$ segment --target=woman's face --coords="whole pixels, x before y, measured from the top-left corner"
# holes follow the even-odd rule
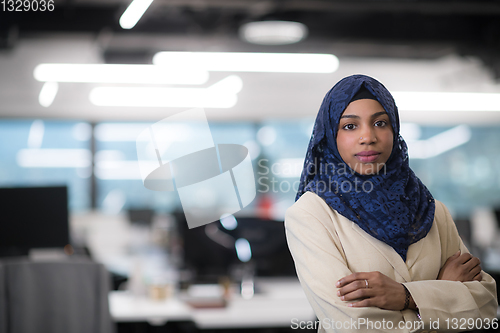
[[[393,143],[393,132],[389,117],[382,106],[378,101],[370,99],[361,99],[350,103],[343,113],[339,122],[339,126],[336,139],[338,150],[344,162],[348,164],[350,168],[362,175],[377,174],[383,167],[389,158],[391,154]]]

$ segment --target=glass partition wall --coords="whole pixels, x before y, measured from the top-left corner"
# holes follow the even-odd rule
[[[139,133],[147,127],[149,123],[100,123],[93,125],[84,121],[28,120],[0,120],[0,187],[59,185],[67,185],[69,189],[69,204],[71,211],[102,210],[108,213],[118,213],[123,210],[144,208],[162,212],[170,212],[182,208],[176,192],[154,192],[144,188],[139,170],[135,141]],[[464,125],[443,127],[402,124],[402,134],[409,146],[411,167],[429,188],[437,200],[442,200],[456,217],[468,217],[477,206],[500,207],[500,129],[495,126],[472,127]],[[274,218],[283,218],[285,211],[294,201],[304,157],[312,130],[313,119],[279,120],[258,123],[209,123],[215,144],[232,143],[246,146],[252,159],[258,196],[245,210],[250,216],[264,200]]]

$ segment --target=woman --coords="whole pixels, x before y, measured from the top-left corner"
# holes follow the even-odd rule
[[[431,331],[466,330],[495,327],[497,306],[495,281],[481,269],[479,260],[468,253],[445,206],[434,198],[409,167],[406,143],[399,134],[400,126],[397,108],[391,95],[381,83],[369,76],[354,75],[342,79],[325,96],[315,123],[302,174],[296,203],[287,211],[285,221],[288,242],[302,286],[318,318],[319,331],[361,332],[366,331],[408,332],[420,329]]]

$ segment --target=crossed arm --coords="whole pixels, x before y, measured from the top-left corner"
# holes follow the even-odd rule
[[[405,288],[402,284],[397,282],[378,271],[372,272],[360,272],[351,274],[341,279],[336,282],[337,294],[343,301],[354,301],[348,305],[351,307],[377,307],[381,309],[392,310],[400,310],[404,309],[406,298]],[[471,281],[482,281],[480,260],[468,253],[461,254],[459,250],[458,252],[448,258],[439,273],[437,280],[442,280],[466,282]],[[415,302],[410,294],[409,308],[415,310],[417,309]]]
[[[441,223],[435,225],[433,236],[415,262],[408,264],[408,268],[396,269],[376,250],[369,245],[365,245],[366,241],[359,233],[353,231],[352,222],[340,222],[343,218],[337,216],[321,199],[307,193],[287,213],[285,223],[290,250],[295,261],[298,275],[304,290],[319,320],[330,319],[343,322],[363,318],[397,323],[403,321],[419,320],[415,311],[400,311],[405,307],[406,295],[402,282],[411,295],[409,308],[414,310],[418,308],[422,322],[427,324],[431,320],[454,318],[495,318],[497,306],[495,281],[487,274],[482,272],[479,260],[470,255],[458,236],[455,226],[443,204],[439,204],[439,214]],[[404,278],[399,274],[405,269],[412,271],[411,276]]]

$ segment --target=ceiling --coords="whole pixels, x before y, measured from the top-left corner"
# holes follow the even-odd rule
[[[99,108],[87,100],[92,84],[61,84],[53,104],[46,108],[39,105],[38,98],[43,83],[33,80],[33,69],[41,62],[94,63],[151,63],[152,57],[157,51],[225,51],[333,53],[340,59],[339,71],[329,74],[268,74],[240,73],[245,87],[238,97],[238,104],[232,109],[208,110],[208,119],[260,121],[269,118],[314,117],[325,92],[341,77],[355,73],[364,73],[378,78],[392,91],[453,91],[500,92],[500,3],[496,1],[344,0],[155,0],[135,27],[129,30],[122,29],[117,22],[131,0],[55,0],[55,10],[51,12],[12,12],[0,10],[0,117],[37,117],[86,119],[91,121],[112,120],[158,120],[181,109]],[[290,20],[303,23],[310,29],[307,39],[296,44],[277,46],[253,45],[238,38],[238,29],[242,24],[257,20]],[[448,114],[409,112],[402,115],[402,120],[424,123],[500,123],[500,112]],[[207,86],[223,78],[220,74],[211,73]]]
[[[229,0],[155,0],[137,25],[132,30],[122,30],[117,22],[131,0],[55,0],[55,10],[51,12],[26,12],[16,13],[0,10],[0,46],[4,49],[13,48],[20,39],[36,34],[51,33],[91,33],[97,38],[107,62],[150,62],[151,57],[157,50],[196,51],[206,50],[261,51],[317,52],[328,51],[335,45],[335,55],[342,56],[423,58],[437,58],[452,52],[462,55],[470,55],[478,57],[489,67],[496,79],[500,79],[500,3],[496,1],[392,0]],[[242,42],[237,37],[238,28],[245,22],[270,19],[298,21],[305,24],[309,30],[307,41],[290,46],[257,46]]]

